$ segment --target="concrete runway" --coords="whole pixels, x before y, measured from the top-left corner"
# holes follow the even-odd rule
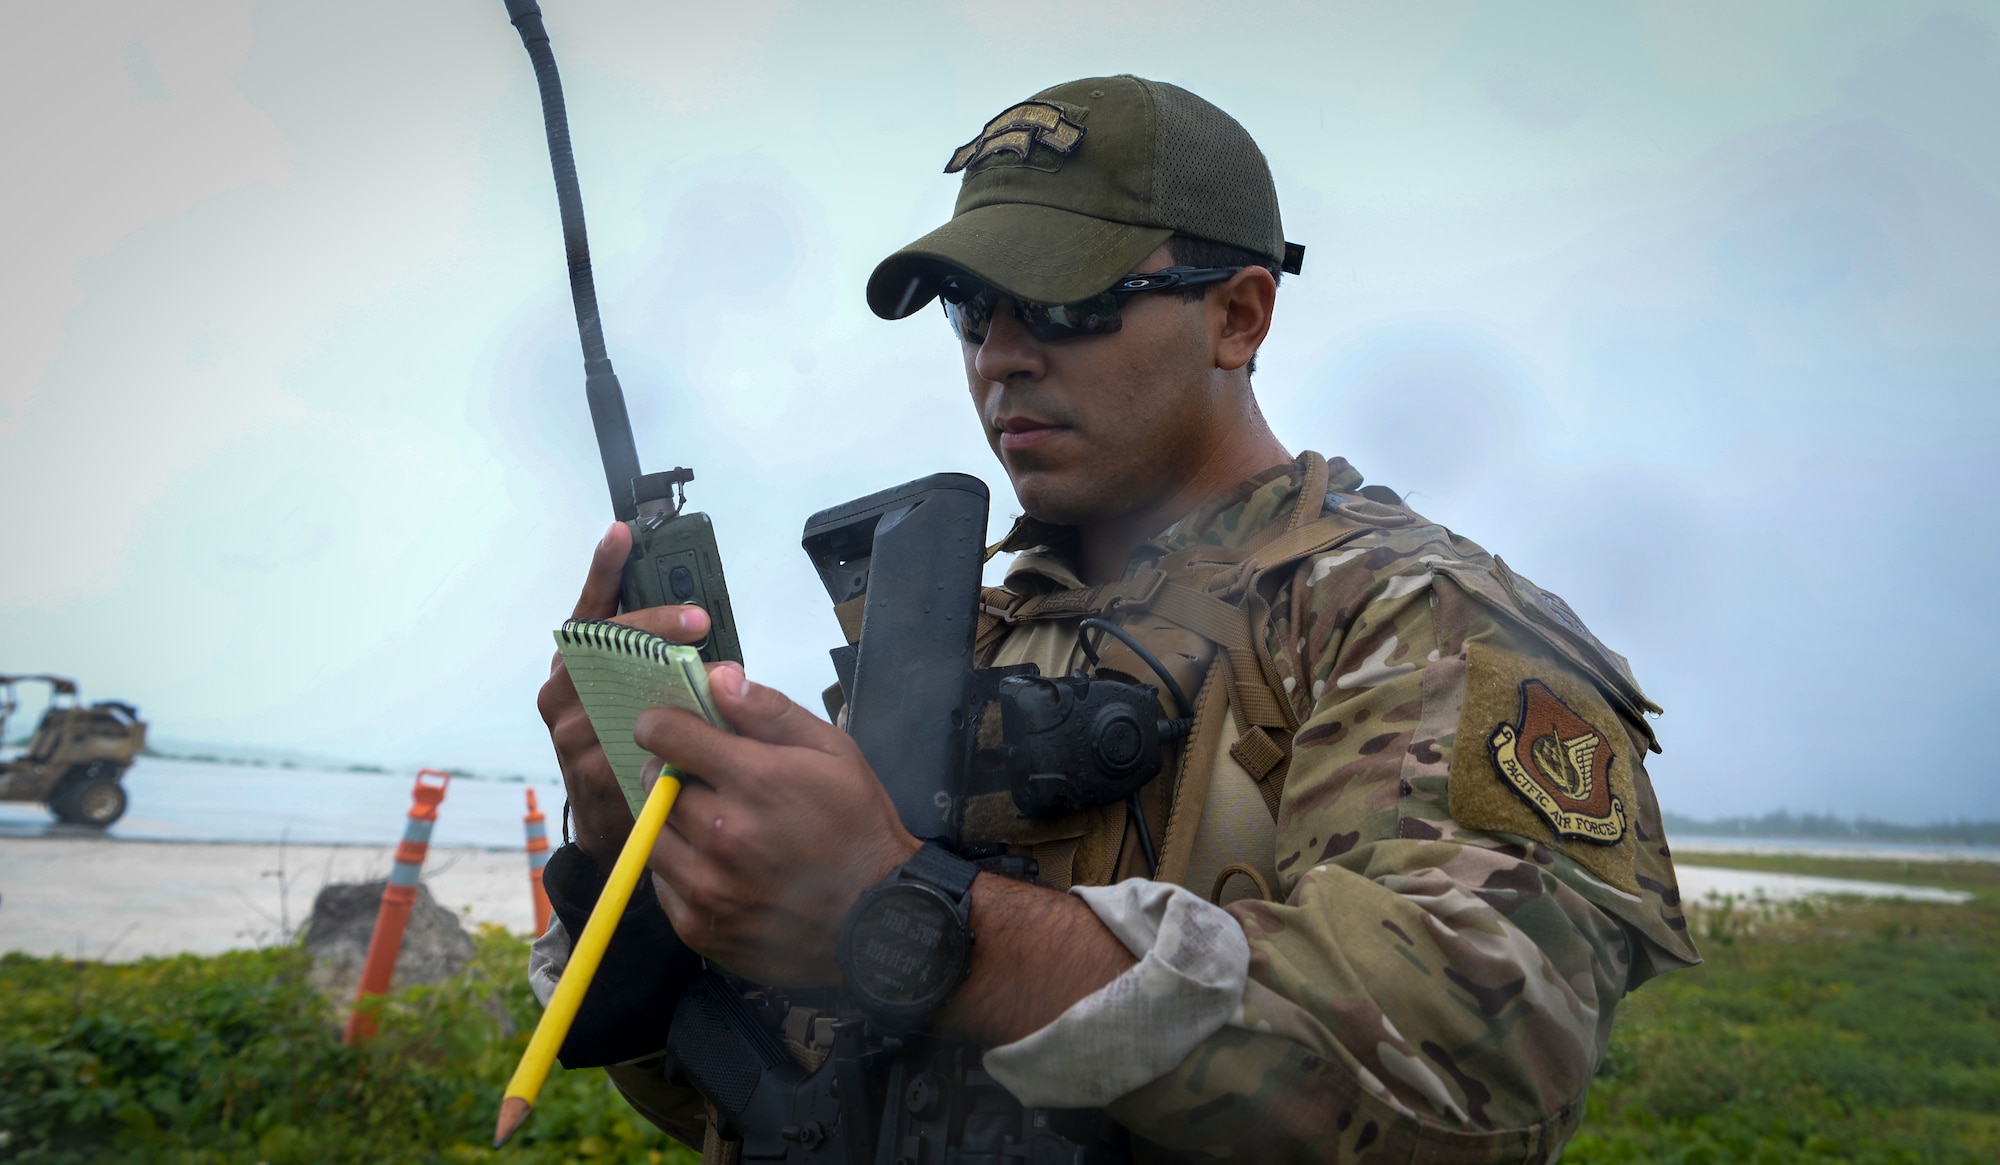
[[[0,804],[0,950],[118,960],[185,952],[206,953],[284,941],[309,913],[316,890],[329,881],[359,881],[386,876],[410,801],[411,775],[300,770],[144,758],[125,776],[133,810],[106,834],[60,824],[40,805]],[[525,789],[537,790],[552,838],[560,832],[562,788],[552,777],[530,782],[454,780],[442,806],[425,877],[436,900],[470,922],[494,922],[523,933],[532,925],[521,825]],[[1785,902],[1813,894],[1848,893],[1939,901],[1964,900],[1959,892],[1681,865],[1683,899],[1694,904],[1713,894]],[[1973,847],[1848,845],[1748,838],[1678,838],[1680,852],[1728,850],[1924,860],[1996,860],[2000,851]],[[269,839],[289,836],[299,842],[280,846]]]
[[[1972,893],[1952,889],[1703,866],[1678,864],[1676,870],[1684,902],[1698,906],[1708,901],[1731,897],[1754,901],[1787,902],[1815,896],[1847,895],[1957,904],[1972,900]]]
[[[385,877],[393,858],[392,847],[132,841],[93,836],[0,837],[0,950],[117,961],[184,952],[210,953],[282,942],[309,915],[314,895],[325,883]],[[524,853],[518,850],[432,848],[424,876],[436,900],[472,924],[489,921],[525,934],[532,920]],[[1927,901],[1963,902],[1970,896],[1953,890],[1683,865],[1679,870],[1684,900],[1696,904],[1718,894],[1777,902],[1821,894],[1853,894]]]
[[[29,839],[0,838],[0,950],[116,961],[187,952],[206,954],[283,942],[304,921],[322,884],[385,878],[393,859],[393,847],[155,842],[47,836]],[[526,856],[520,851],[432,847],[423,876],[438,904],[458,912],[469,925],[491,921],[523,934],[532,928]]]

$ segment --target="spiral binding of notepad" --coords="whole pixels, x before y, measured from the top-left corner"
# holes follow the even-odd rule
[[[674,646],[669,640],[650,632],[606,620],[567,620],[558,633],[565,642],[575,645],[586,645],[648,657],[660,663],[670,663],[667,647]]]

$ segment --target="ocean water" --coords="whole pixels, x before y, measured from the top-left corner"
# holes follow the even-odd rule
[[[200,842],[280,842],[324,844],[392,845],[402,836],[416,771],[382,774],[259,767],[141,758],[123,779],[130,800],[126,814],[107,831],[113,839]],[[519,849],[524,841],[525,791],[534,789],[552,841],[559,844],[564,793],[559,778],[525,782],[455,779],[449,782],[432,837],[433,846]],[[40,805],[0,802],[0,838],[98,836],[97,831],[62,825]]]

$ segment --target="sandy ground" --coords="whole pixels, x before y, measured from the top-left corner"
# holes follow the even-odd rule
[[[316,891],[325,883],[385,878],[393,859],[393,847],[147,842],[82,838],[0,839],[0,950],[121,961],[182,952],[209,953],[281,942],[309,916]],[[522,851],[432,848],[423,877],[436,900],[471,923],[493,922],[524,933],[532,926],[529,881]]]
[[[280,942],[303,922],[321,885],[335,881],[361,881],[385,876],[393,860],[391,847],[154,842],[70,837],[0,838],[0,950],[118,961],[183,952],[208,953]],[[424,875],[435,899],[471,923],[493,922],[524,933],[532,926],[525,858],[521,851],[433,848]],[[1684,865],[1679,870],[1684,900],[1695,903],[1718,895],[1783,902],[1817,894],[1851,894],[1955,903],[1970,896],[1951,890]]]
[[[1683,902],[1695,904],[1728,897],[1775,902],[1794,901],[1812,896],[1841,894],[1931,902],[1964,903],[1973,897],[1969,892],[1940,888],[1680,864],[1676,868]]]
[[[1806,839],[1775,840],[1750,838],[1684,837],[1672,837],[1672,849],[1678,853],[1727,853],[1775,856],[1803,856],[1917,862],[1939,862],[1960,861],[2000,863],[2000,848],[1941,844],[1882,845],[1815,841]]]

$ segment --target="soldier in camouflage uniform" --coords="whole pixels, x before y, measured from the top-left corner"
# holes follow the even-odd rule
[[[954,220],[878,266],[868,296],[878,314],[901,318],[942,293],[963,346],[974,404],[1028,514],[1001,547],[1016,552],[1004,589],[987,594],[981,663],[1033,662],[1058,675],[1080,663],[1075,623],[1091,613],[1119,619],[1180,672],[1195,728],[1176,765],[1144,791],[1160,864],[1149,871],[1119,804],[1042,822],[970,804],[966,836],[1037,858],[1039,887],[982,874],[973,887],[974,969],[931,1025],[986,1046],[986,1069],[1028,1106],[1106,1108],[1140,1161],[1549,1160],[1573,1133],[1621,997],[1654,975],[1696,962],[1643,756],[1657,746],[1632,672],[1563,603],[1338,460],[1284,453],[1257,412],[1248,379],[1282,269],[1296,270],[1264,159],[1237,122],[1184,89],[1123,76],[1060,85],[998,115],[950,159],[965,176]],[[718,703],[744,736],[728,738],[678,713],[649,712],[639,742],[713,786],[679,804],[653,863],[660,906],[686,945],[761,983],[833,982],[832,938],[853,899],[915,849],[846,737],[725,664],[714,673]],[[541,698],[576,810],[581,846],[607,868],[630,820],[560,667]],[[611,1075],[642,1112],[679,1136],[700,1137],[700,1104],[628,1054]],[[625,550],[615,526],[596,556],[579,615],[609,615]],[[1124,275],[1220,269],[1178,295],[1100,295]],[[668,608],[621,617],[676,638],[699,638],[700,612]],[[560,923],[536,947],[544,987],[567,955]]]

